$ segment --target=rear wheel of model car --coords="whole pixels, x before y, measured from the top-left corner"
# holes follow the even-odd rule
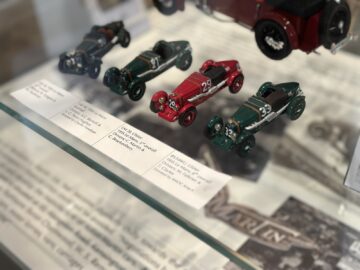
[[[192,63],[193,59],[192,60],[192,55],[189,53],[187,53],[183,55],[178,59],[177,65],[176,63],[177,68],[183,71],[185,71],[189,69]]]
[[[211,140],[212,139],[222,130],[224,124],[222,118],[218,116],[214,116],[209,122],[207,126],[205,127],[204,132],[204,136],[209,139]]]
[[[242,142],[238,145],[236,150],[237,154],[241,157],[245,157],[255,146],[255,137],[252,135],[250,135],[242,140]]]
[[[88,70],[88,73],[90,78],[94,79],[98,78],[98,77],[100,73],[101,68],[99,64],[93,64],[92,66],[91,64]]]
[[[306,102],[304,97],[295,97],[290,103],[288,107],[286,112],[289,118],[294,121],[295,120],[296,120],[302,115],[304,111],[306,106]]]
[[[145,84],[146,83],[137,83],[130,88],[128,92],[129,98],[133,101],[138,101],[144,96],[146,87]]]
[[[171,15],[175,13],[177,11],[176,0],[154,0],[154,4],[157,9],[162,13],[165,15]]]
[[[119,43],[123,48],[127,48],[129,45],[131,41],[131,36],[129,32],[123,29],[119,34]]]
[[[229,87],[230,92],[234,94],[238,93],[241,89],[243,85],[244,81],[244,76],[241,74],[237,76],[233,81]]]
[[[265,20],[258,23],[255,28],[255,35],[257,44],[261,51],[268,57],[274,60],[280,60],[286,57],[291,53],[292,49],[286,32],[281,25],[271,20]]]
[[[319,33],[321,42],[325,48],[330,49],[333,44],[337,44],[342,40],[346,38],[350,28],[351,20],[351,13],[350,9],[348,5],[345,1],[342,0],[338,1],[328,1],[325,6],[321,16]]]
[[[179,124],[184,127],[187,127],[191,125],[195,120],[197,115],[197,111],[196,108],[193,107],[188,109],[185,112],[180,115],[179,120]]]

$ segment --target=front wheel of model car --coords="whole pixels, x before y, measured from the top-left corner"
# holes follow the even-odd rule
[[[131,36],[129,32],[124,29],[120,31],[119,36],[119,43],[123,48],[127,48],[129,45],[131,41]]]
[[[93,64],[91,65],[90,65],[88,69],[88,73],[90,78],[94,79],[98,78],[101,69],[100,64]]]
[[[105,73],[103,80],[103,84],[108,87],[110,88],[115,86],[119,84],[120,80],[121,73],[119,69],[115,67],[111,67],[113,68],[108,69]]]
[[[205,128],[204,131],[204,135],[206,138],[211,140],[212,139],[218,134],[219,134],[222,129],[224,125],[223,119],[222,118],[218,116],[214,116],[209,122]]]
[[[186,53],[181,56],[180,57],[177,62],[176,67],[181,70],[184,71],[188,70],[192,64],[192,60],[193,61],[191,53]]]
[[[244,76],[243,74],[239,74],[238,76],[234,78],[234,79],[229,87],[230,92],[234,94],[238,93],[241,89],[243,85],[244,81]]]
[[[289,118],[293,121],[298,119],[302,115],[304,111],[306,106],[306,102],[304,97],[300,96],[299,96],[297,97],[296,97],[292,100],[291,100],[289,104],[286,112]]]
[[[240,157],[246,157],[249,152],[255,147],[255,138],[253,135],[249,135],[240,142],[237,147],[236,152]]]
[[[138,101],[143,97],[145,93],[146,87],[145,83],[137,83],[130,87],[130,89],[128,91],[129,98],[133,101]]]
[[[188,109],[179,116],[179,124],[184,127],[187,127],[191,125],[195,120],[197,115],[197,111],[195,107],[191,107]]]
[[[177,10],[176,0],[154,0],[154,4],[157,9],[163,14],[166,15],[170,15],[174,14]]]
[[[330,49],[332,45],[338,43],[347,37],[350,28],[351,20],[351,12],[348,4],[343,0],[337,1],[328,1],[325,6],[320,19],[320,25],[319,30],[320,40],[322,44],[325,48]]]
[[[66,70],[65,66],[66,66],[65,60],[66,61],[64,58],[60,58],[59,60],[58,67],[59,71],[63,72],[63,74]]]
[[[255,36],[257,44],[260,50],[268,57],[274,60],[280,60],[285,58],[292,52],[292,48],[287,34],[283,27],[275,21],[269,20],[263,20],[258,23],[255,27]]]

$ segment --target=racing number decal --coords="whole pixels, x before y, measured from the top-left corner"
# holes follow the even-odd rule
[[[206,80],[208,81],[204,82],[201,84],[202,88],[202,92],[207,92],[212,86],[211,80]]]
[[[264,117],[269,114],[272,110],[271,106],[268,104],[264,105],[266,106],[260,108],[259,111],[261,112],[261,116]]]

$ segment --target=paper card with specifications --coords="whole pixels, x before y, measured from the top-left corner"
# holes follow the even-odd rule
[[[96,149],[144,178],[195,209],[201,209],[232,177],[211,169],[145,133],[83,101],[64,90],[43,79],[23,89],[11,93],[13,97],[29,108]]]

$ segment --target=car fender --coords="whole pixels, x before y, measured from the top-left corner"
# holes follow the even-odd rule
[[[243,130],[239,135],[236,140],[236,145],[238,145],[242,143],[246,138],[252,135],[253,135],[253,133],[246,130]]]
[[[298,37],[297,32],[294,26],[286,16],[280,13],[276,12],[269,12],[260,17],[257,23],[264,20],[270,20],[274,21],[283,27],[283,28],[287,34],[290,43],[292,48],[295,49],[299,48],[298,41]]]
[[[179,115],[183,114],[185,112],[189,109],[191,108],[195,108],[195,106],[193,104],[189,103],[187,104],[180,109],[179,111]]]
[[[228,86],[232,85],[232,84],[236,77],[239,77],[237,76],[242,75],[242,72],[238,71],[234,71],[228,78],[227,80],[227,84]]]
[[[210,66],[213,66],[215,62],[213,61],[215,60],[208,60],[204,62],[199,71],[202,73],[206,71]]]
[[[159,106],[164,105],[165,105],[168,100],[168,94],[164,91],[162,90],[157,92],[152,96],[151,101],[151,102],[155,102],[153,103]],[[162,97],[163,99],[163,100],[161,103],[160,100]]]

